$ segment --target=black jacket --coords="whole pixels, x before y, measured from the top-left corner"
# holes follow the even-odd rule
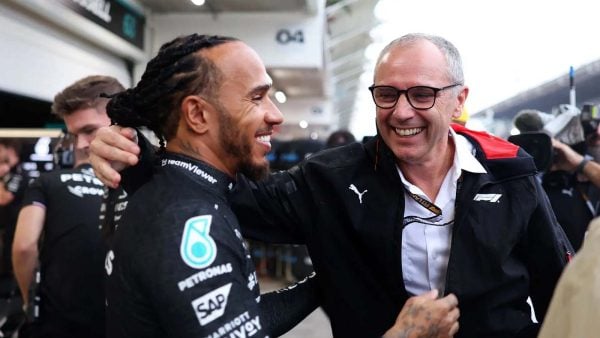
[[[241,179],[232,203],[245,236],[271,242],[295,242],[307,244],[325,298],[323,306],[329,316],[335,337],[378,337],[391,327],[408,297],[403,281],[401,261],[401,242],[404,207],[403,185],[397,172],[394,156],[381,139],[374,138],[363,144],[354,144],[321,152],[309,158],[290,170],[271,175],[268,180],[257,184]],[[531,296],[539,320],[544,316],[556,283],[572,249],[556,220],[543,190],[536,179],[533,159],[514,145],[485,133],[472,132],[454,125],[456,131],[466,136],[476,148],[476,157],[487,170],[486,174],[463,173],[458,195],[445,291],[457,295],[461,312],[458,337],[499,337],[534,336],[536,329],[531,320],[527,297]],[[361,204],[356,193],[348,188],[352,184],[364,193]]]

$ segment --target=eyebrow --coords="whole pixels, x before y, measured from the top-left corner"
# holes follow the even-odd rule
[[[259,86],[253,88],[249,91],[249,95],[253,95],[253,94],[266,92],[272,88],[272,83],[268,83],[268,84],[259,85]]]

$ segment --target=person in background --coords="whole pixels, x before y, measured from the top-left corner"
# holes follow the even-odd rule
[[[7,288],[6,290],[1,290],[0,292],[10,295],[16,288],[14,281],[11,254],[11,247],[14,235],[17,218],[21,205],[25,189],[30,181],[30,177],[22,165],[20,155],[22,144],[18,139],[1,139],[0,144],[0,177],[0,229],[2,229],[2,248],[0,262],[0,280],[8,283],[2,283],[2,289]]]
[[[107,99],[100,95],[120,92],[125,89],[116,79],[106,76],[89,76],[75,82],[56,95],[52,107],[52,113],[63,119],[69,134],[75,145],[74,168],[44,173],[32,183],[26,191],[18,219],[13,246],[13,264],[23,301],[30,315],[29,322],[20,330],[20,337],[105,337],[103,265],[105,249],[98,223],[100,207],[104,190],[103,184],[96,178],[89,162],[89,144],[98,128],[108,126],[110,121],[106,113]],[[40,278],[37,282],[35,273],[39,264]],[[39,318],[32,318],[34,313],[39,310]]]
[[[356,141],[355,137],[350,131],[346,130],[339,130],[332,132],[329,136],[326,141],[325,148],[331,148],[348,144]]]
[[[600,164],[592,160],[591,156],[586,155],[587,142],[581,137],[581,141],[570,146],[558,139],[563,135],[572,135],[581,129],[578,115],[574,115],[572,124],[568,119],[558,127],[558,131],[553,134],[545,129],[546,124],[558,122],[558,117],[532,109],[526,109],[515,114],[514,125],[520,132],[518,140],[531,140],[535,137],[543,136],[550,141],[548,152],[552,153],[551,162],[547,168],[539,168],[542,185],[549,199],[556,217],[576,252],[580,249],[589,223],[592,219],[598,215],[598,207],[600,203]],[[529,141],[524,145],[533,156],[543,157],[543,143]],[[542,132],[548,136],[538,135]]]
[[[600,218],[596,218],[589,224],[588,231],[581,248],[562,274],[555,291],[538,338],[562,338],[567,337],[590,338],[597,337],[600,330],[600,324],[597,313],[600,301]]]

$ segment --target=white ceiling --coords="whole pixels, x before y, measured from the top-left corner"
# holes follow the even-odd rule
[[[372,11],[379,0],[328,0],[325,11],[327,18],[326,27],[324,64],[322,69],[269,68],[268,71],[274,81],[274,87],[284,91],[289,98],[323,97],[331,101],[334,115],[337,119],[337,128],[348,128],[353,110],[357,90],[367,90],[363,88],[358,88],[359,78],[363,72],[364,54],[365,48],[372,42],[368,32],[378,24]],[[136,0],[139,4],[153,12],[162,14],[169,13],[180,13],[207,12],[217,15],[226,12],[280,12],[284,13],[295,12],[315,13],[320,0],[206,0],[205,5],[199,7],[194,5],[188,0]],[[297,137],[307,137],[307,130],[303,130],[299,127],[287,125],[281,131]],[[313,131],[326,134],[331,131],[331,126],[314,126]]]

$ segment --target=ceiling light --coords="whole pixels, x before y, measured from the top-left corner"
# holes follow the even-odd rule
[[[299,122],[299,126],[303,129],[306,129],[308,126],[308,122],[306,120],[302,120]]]
[[[201,6],[205,4],[205,0],[191,0],[192,3],[197,6]]]
[[[286,94],[282,91],[276,91],[274,95],[276,100],[280,103],[285,103],[287,100]]]

